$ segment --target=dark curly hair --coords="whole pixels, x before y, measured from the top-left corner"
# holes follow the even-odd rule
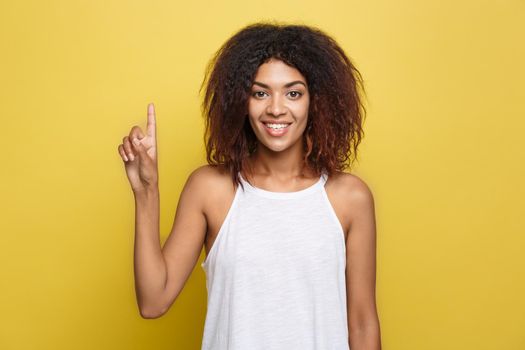
[[[275,22],[259,22],[248,25],[236,33],[220,47],[208,63],[199,93],[206,89],[201,106],[205,120],[205,129],[204,140],[209,165],[222,165],[230,172],[233,183],[242,185],[238,177],[238,172],[245,168],[246,158],[256,149],[257,139],[248,120],[248,104],[253,81],[259,66],[272,58],[278,59],[295,68],[306,78],[309,87],[310,101],[307,126],[303,135],[304,155],[304,164],[319,176],[323,170],[330,175],[335,171],[342,171],[351,165],[357,158],[357,148],[364,134],[362,126],[365,116],[365,111],[360,94],[364,89],[361,74],[334,39],[318,28],[299,24],[292,25]]]

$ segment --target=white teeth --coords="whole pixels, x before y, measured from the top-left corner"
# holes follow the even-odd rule
[[[264,124],[271,128],[274,129],[281,129],[288,126],[288,124],[273,124],[268,123]]]

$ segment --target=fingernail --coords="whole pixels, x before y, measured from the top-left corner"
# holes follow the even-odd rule
[[[132,144],[138,145],[139,144],[139,140],[137,138],[133,138],[132,142],[134,143]]]

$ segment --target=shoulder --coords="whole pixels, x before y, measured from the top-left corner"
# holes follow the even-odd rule
[[[360,216],[374,210],[374,198],[373,193],[369,185],[360,177],[354,174],[336,171],[330,178],[333,187],[339,202],[343,203],[348,213],[352,218],[351,222],[356,216]]]
[[[373,195],[372,191],[370,187],[365,181],[365,180],[358,176],[350,173],[336,171],[330,178],[331,182],[332,182],[335,189],[346,197],[349,198],[360,201],[373,201]]]
[[[225,169],[222,166],[205,164],[196,168],[190,173],[189,178],[190,179],[198,181],[216,181],[224,177],[227,173]]]
[[[231,184],[231,180],[229,172],[222,166],[205,164],[198,167],[192,171],[189,175],[187,180],[187,184],[198,185],[194,187],[198,187],[204,191],[206,191],[212,188],[216,191],[217,190],[225,185],[229,181]]]
[[[205,204],[217,198],[224,198],[224,194],[233,191],[233,186],[229,172],[223,166],[206,164],[198,167],[190,173],[186,182],[185,188],[189,188],[195,196],[203,200]]]

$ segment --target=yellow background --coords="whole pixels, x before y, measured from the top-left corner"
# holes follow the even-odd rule
[[[156,320],[141,319],[136,305],[133,281],[134,202],[117,147],[133,125],[145,127],[147,102],[156,103],[160,169],[162,242],[170,231],[180,191],[190,171],[205,162],[198,90],[208,58],[231,35],[249,22],[273,19],[319,26],[337,39],[364,75],[368,96],[368,111],[357,173],[369,184],[375,196],[378,234],[377,297],[384,350],[525,349],[524,167],[525,95],[525,2],[521,0],[483,1],[417,0],[385,1],[230,1],[226,2],[128,1],[3,1],[0,6],[0,36],[1,122],[0,349],[199,349],[206,307],[205,275],[198,264],[183,291],[166,315]]]

